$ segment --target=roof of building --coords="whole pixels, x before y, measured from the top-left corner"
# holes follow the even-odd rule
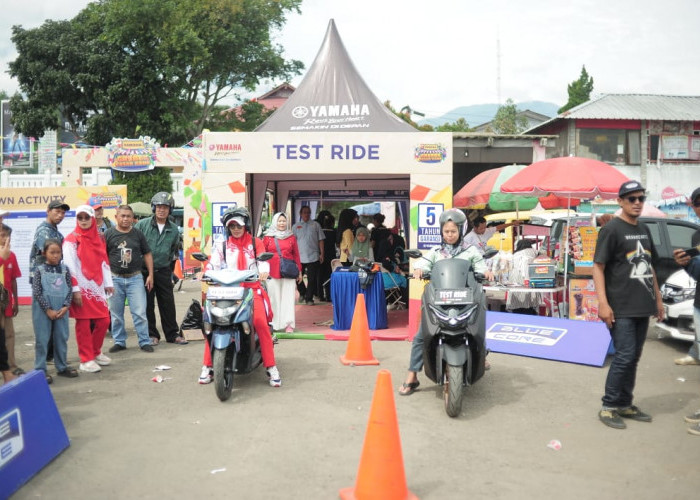
[[[555,121],[565,119],[604,119],[637,120],[696,121],[700,121],[700,96],[681,96],[638,94],[602,94],[563,113],[541,124],[535,126],[524,132],[529,133],[537,130]]]

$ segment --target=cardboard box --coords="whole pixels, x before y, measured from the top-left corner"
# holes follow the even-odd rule
[[[593,279],[582,278],[582,279],[575,278],[569,281],[569,319],[575,320],[592,321],[599,321],[598,314],[598,301],[594,285]]]
[[[188,341],[195,341],[204,340],[204,337],[201,330],[197,329],[191,329],[189,330],[182,330],[182,336]]]
[[[577,275],[592,276],[593,266],[593,261],[574,261],[574,268],[573,273]]]

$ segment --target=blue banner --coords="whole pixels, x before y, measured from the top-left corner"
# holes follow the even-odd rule
[[[486,320],[486,341],[488,349],[497,352],[597,366],[603,366],[611,339],[609,332],[605,324],[601,322],[587,322],[541,316],[525,315],[487,311]]]

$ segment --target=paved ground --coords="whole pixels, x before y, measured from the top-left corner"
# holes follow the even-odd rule
[[[127,351],[113,355],[114,364],[98,374],[84,374],[73,380],[56,377],[52,389],[72,445],[12,497],[17,499],[52,498],[221,498],[261,499],[265,498],[322,499],[337,498],[338,489],[354,485],[378,369],[390,369],[395,387],[401,383],[411,346],[406,342],[373,342],[373,353],[382,364],[378,367],[346,367],[338,362],[346,347],[345,342],[282,340],[275,350],[285,386],[276,390],[268,386],[263,369],[237,379],[233,398],[224,404],[216,398],[213,387],[197,385],[203,344],[195,341],[186,346],[160,345],[154,354],[141,353],[130,335]],[[653,424],[630,422],[627,431],[610,430],[596,419],[606,369],[492,353],[492,370],[466,393],[462,416],[448,419],[432,385],[423,377],[421,390],[409,397],[395,397],[408,487],[421,499],[505,498],[696,499],[700,490],[700,437],[688,435],[682,417],[700,407],[700,367],[677,367],[671,362],[688,348],[682,343],[658,340],[650,334],[639,369],[636,404],[654,415]],[[29,309],[23,306],[18,320],[18,359],[26,369],[33,365],[33,339]],[[197,283],[188,282],[177,296],[179,321],[191,298],[198,297]],[[153,368],[163,363],[172,366],[164,383],[152,383]],[[77,367],[77,351],[72,333],[69,343],[69,360]],[[546,446],[554,438],[563,443],[558,452]]]

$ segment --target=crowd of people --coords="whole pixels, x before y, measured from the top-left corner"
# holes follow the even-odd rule
[[[79,372],[94,373],[113,362],[103,351],[104,337],[109,330],[114,341],[109,353],[127,350],[124,323],[125,301],[129,303],[140,350],[149,354],[160,342],[155,313],[156,301],[166,342],[183,345],[188,343],[178,332],[171,274],[178,255],[179,232],[169,218],[174,205],[171,193],[157,193],[152,200],[152,216],[135,223],[133,210],[126,204],[117,208],[115,225],[104,219],[101,205],[76,207],[76,227],[65,237],[57,230],[70,206],[54,200],[47,207],[46,218],[36,229],[30,255],[31,312],[35,336],[35,369],[44,371],[48,383],[53,382],[46,365],[52,358],[58,376],[77,377]],[[314,221],[309,206],[301,207],[299,221],[291,225],[286,213],[275,213],[262,238],[253,236],[250,213],[242,206],[227,210],[222,217],[227,236],[221,245],[214,245],[207,269],[249,269],[261,252],[273,253],[271,260],[257,262],[259,282],[243,284],[254,291],[253,319],[270,385],[277,388],[283,384],[274,353],[273,331],[295,332],[295,305],[314,305],[315,296],[324,302],[330,300],[329,280],[334,260],[347,267],[362,261],[379,262],[387,272],[402,273],[404,242],[396,229],[385,228],[383,214],[374,215],[371,231],[360,223],[358,213],[352,209],[341,210],[336,229],[334,215],[322,210]],[[620,187],[618,198],[622,214],[605,222],[599,233],[594,259],[593,277],[599,304],[599,318],[608,326],[615,350],[606,380],[599,418],[606,426],[624,430],[627,419],[650,423],[653,417],[632,404],[636,374],[651,316],[662,321],[665,312],[653,266],[657,258],[649,229],[638,220],[646,198],[645,189],[638,181],[628,181]],[[470,260],[475,270],[493,278],[483,259],[489,234],[504,227],[487,228],[484,219],[476,218],[471,232],[465,233],[466,216],[457,209],[446,210],[440,218],[441,243],[416,265],[412,276],[419,279],[437,260],[453,258]],[[0,211],[0,324],[0,369],[5,383],[25,373],[15,362],[13,317],[18,313],[17,280],[22,276],[10,243],[12,229],[2,222],[7,211]],[[700,365],[700,255],[692,258],[681,248],[674,252],[675,261],[699,282],[695,302],[695,341],[687,355],[674,361],[680,365]],[[418,374],[422,368],[423,335],[420,325],[413,341],[407,375],[398,393],[408,396],[419,387]],[[521,275],[537,254],[527,240],[517,244],[512,261]],[[75,334],[80,360],[78,370],[67,364],[68,318],[75,318]],[[508,311],[534,315],[537,304],[528,295],[511,294]],[[213,375],[210,348],[206,344],[199,384],[211,383]],[[700,410],[686,417],[689,433],[700,436]],[[700,187],[689,199],[696,213],[700,217]],[[700,231],[696,233],[691,244],[700,245]]]

